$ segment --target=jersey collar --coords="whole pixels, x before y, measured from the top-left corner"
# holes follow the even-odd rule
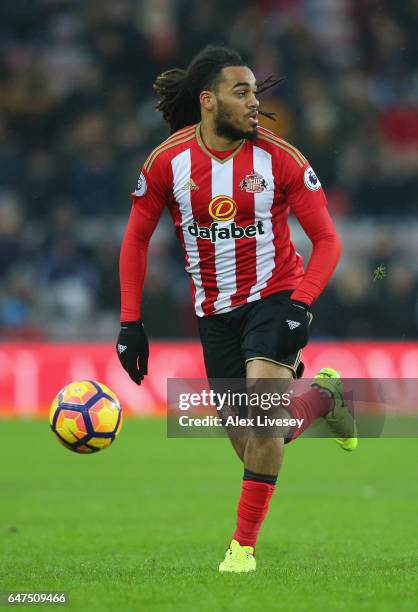
[[[204,142],[201,135],[200,127],[200,123],[197,123],[195,130],[195,134],[197,142],[200,147],[204,152],[207,155],[218,162],[222,164],[228,161],[237,155],[241,150],[244,144],[245,140],[242,140],[241,144],[233,151],[230,155],[223,159],[219,158],[210,151],[209,151]]]

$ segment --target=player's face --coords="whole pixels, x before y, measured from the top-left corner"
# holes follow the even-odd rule
[[[257,136],[259,102],[256,97],[256,81],[253,73],[248,67],[227,67],[222,70],[221,77],[216,89],[216,105],[214,119],[215,130],[219,136],[234,140],[244,139],[255,140]]]

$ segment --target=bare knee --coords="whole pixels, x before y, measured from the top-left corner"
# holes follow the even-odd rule
[[[250,437],[247,442],[244,455],[244,463],[246,468],[256,473],[277,475],[280,469],[284,452],[284,439],[280,437],[279,438],[267,437]]]

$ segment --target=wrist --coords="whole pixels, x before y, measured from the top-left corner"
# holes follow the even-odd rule
[[[124,329],[130,329],[135,328],[139,326],[143,327],[143,323],[141,319],[140,320],[134,321],[121,321],[120,324],[121,328]]]

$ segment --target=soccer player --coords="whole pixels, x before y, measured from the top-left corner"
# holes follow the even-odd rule
[[[339,259],[340,245],[319,180],[303,155],[295,147],[259,125],[260,110],[257,95],[275,82],[270,79],[257,83],[253,73],[236,52],[223,46],[210,45],[197,55],[186,70],[174,69],[159,75],[154,86],[159,96],[157,107],[170,127],[171,136],[153,151],[143,165],[132,199],[132,207],[120,254],[121,327],[117,343],[117,352],[122,365],[136,383],[140,384],[148,368],[148,341],[141,318],[141,296],[145,277],[148,244],[164,207],[168,207],[185,256],[186,269],[189,273],[208,379],[244,378],[256,385],[266,379],[286,381],[302,375],[301,349],[307,344],[311,305],[324,289]],[[290,432],[284,437],[232,436],[233,447],[244,464],[242,491],[238,505],[236,529],[219,571],[246,572],[256,569],[255,547],[259,529],[266,515],[282,461],[284,443],[295,438],[317,418],[325,419],[343,449],[352,450],[357,445],[353,419],[343,402],[341,380],[335,370],[323,369],[315,378],[310,392],[292,400],[287,410],[293,417],[303,419],[303,427]],[[312,252],[306,270],[291,241],[287,220],[291,209],[312,243]]]

